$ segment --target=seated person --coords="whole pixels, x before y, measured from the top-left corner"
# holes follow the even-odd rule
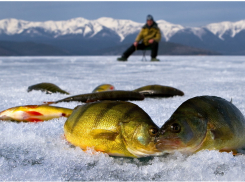
[[[151,61],[159,61],[159,59],[156,59],[156,58],[158,51],[158,45],[161,38],[161,33],[159,28],[158,27],[157,23],[156,23],[151,15],[148,15],[147,18],[147,22],[142,28],[135,41],[132,46],[131,46],[123,53],[122,57],[121,57],[116,60],[121,61],[127,61],[127,58],[136,50],[143,50],[149,48],[151,49]],[[138,42],[143,41],[140,43]]]

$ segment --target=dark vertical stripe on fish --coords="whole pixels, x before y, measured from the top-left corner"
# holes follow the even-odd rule
[[[128,110],[128,111],[124,113],[124,117],[121,119],[121,122],[126,122],[124,121],[128,119],[126,118],[129,118],[131,114],[137,110],[138,108],[138,106],[137,105],[133,105],[133,107]]]
[[[87,104],[87,105],[82,106],[83,108],[81,112],[80,111],[78,115],[76,115],[76,118],[75,116],[74,121],[73,125],[71,129],[71,133],[73,133],[74,129],[79,121],[80,117],[90,108],[91,104]]]
[[[98,125],[101,120],[105,115],[106,113],[110,111],[113,107],[120,105],[122,103],[116,102],[112,102],[114,103],[107,103],[106,107],[104,109],[103,108],[99,114],[98,113],[95,119],[94,126],[92,127],[97,128]]]
[[[196,100],[192,101],[190,103],[190,101],[186,103],[188,110],[191,109],[189,110],[193,110],[197,113],[197,117],[202,117],[207,123],[209,119],[208,114],[209,113],[203,112],[202,105],[199,101],[194,101]],[[191,125],[192,125],[191,121],[187,120],[188,124]],[[202,101],[205,102],[206,105],[207,103],[206,101]],[[186,112],[185,110],[184,112]]]
[[[216,114],[217,115],[215,116],[220,118],[224,120],[224,121],[230,128],[230,130],[231,128],[233,132],[234,131],[234,127],[232,123],[231,124],[232,120],[231,117],[229,115],[229,111],[226,111],[226,107],[225,109],[224,105],[219,105],[215,99],[215,101],[211,99],[202,98],[203,102],[205,99],[205,102],[209,104],[211,108],[212,105],[215,110],[216,108],[215,112],[212,112]],[[219,118],[217,118],[215,118],[217,119]]]

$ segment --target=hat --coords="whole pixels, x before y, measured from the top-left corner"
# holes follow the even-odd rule
[[[147,15],[147,20],[152,20],[153,21],[154,20],[152,15]]]

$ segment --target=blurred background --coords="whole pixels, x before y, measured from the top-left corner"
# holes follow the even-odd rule
[[[193,1],[188,2],[178,1],[167,2],[165,1],[142,2],[138,1],[133,2],[127,1],[122,2],[84,1],[77,1],[69,2],[65,1],[53,2],[45,1],[41,2],[33,1],[2,1],[0,4],[0,56],[11,56],[30,55],[34,56],[61,55],[120,55],[129,45],[133,43],[142,26],[146,23],[146,15],[151,14],[157,22],[162,34],[162,38],[159,49],[159,55],[245,55],[245,2],[239,1],[235,2],[229,1],[221,1],[217,2],[207,1],[203,2]],[[143,54],[140,50],[134,54]]]

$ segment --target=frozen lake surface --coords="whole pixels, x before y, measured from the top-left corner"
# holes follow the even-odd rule
[[[227,100],[232,99],[233,103],[245,114],[245,57],[241,56],[165,56],[159,57],[162,62],[141,62],[141,57],[130,57],[129,62],[117,62],[115,56],[103,56],[99,57],[0,57],[0,111],[16,106],[35,104],[40,104],[44,101],[53,101],[67,97],[60,94],[47,95],[38,91],[27,93],[28,86],[42,82],[50,82],[73,94],[89,93],[97,86],[104,83],[111,83],[119,90],[131,90],[150,84],[160,84],[175,87],[185,92],[185,96],[166,99],[152,99],[148,98],[143,101],[134,102],[147,112],[158,126],[162,126],[179,105],[190,98],[203,95],[212,95],[222,97]],[[177,153],[172,155],[142,159],[117,158],[108,156],[107,154],[99,153],[92,155],[85,153],[79,148],[71,148],[63,138],[63,125],[66,119],[62,118],[40,123],[22,123],[0,122],[0,180],[83,180],[224,180],[245,180],[245,155],[233,157],[232,153],[220,153],[216,151],[204,151],[188,156]],[[72,102],[56,104],[59,106],[73,108],[81,103]]]

